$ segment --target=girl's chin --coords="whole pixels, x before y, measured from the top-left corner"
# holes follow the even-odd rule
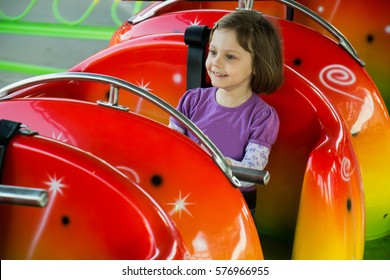
[[[223,83],[223,78],[217,78],[213,77],[211,80],[212,85],[216,87],[218,87],[218,84],[220,87]]]
[[[217,82],[216,82],[212,80],[211,83],[213,87],[221,88],[219,87],[221,87],[221,83]]]

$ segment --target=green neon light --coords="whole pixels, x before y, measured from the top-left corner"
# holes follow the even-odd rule
[[[112,5],[111,8],[111,17],[114,22],[117,26],[120,26],[122,24],[122,20],[119,19],[117,12],[117,7],[121,0],[115,0]]]
[[[0,9],[0,33],[7,34],[30,35],[70,38],[78,39],[101,40],[109,41],[112,35],[123,22],[118,16],[117,10],[120,0],[114,0],[111,9],[111,17],[116,26],[85,26],[81,25],[89,16],[100,0],[93,0],[85,12],[78,20],[72,21],[67,20],[60,14],[59,7],[59,0],[53,0],[52,11],[58,23],[31,22],[21,21],[32,9],[38,0],[31,0],[23,12],[17,16],[11,16],[7,15]],[[55,68],[0,60],[0,71],[18,72],[35,75],[67,71],[65,69]],[[144,1],[134,1],[134,4],[132,13],[135,14],[142,10]],[[77,28],[73,27],[77,24]]]
[[[52,9],[53,14],[57,21],[62,24],[67,25],[78,25],[84,22],[89,16],[94,9],[98,4],[100,0],[93,0],[84,13],[79,19],[72,21],[65,19],[61,14],[59,10],[59,4],[60,0],[53,0]],[[16,16],[7,16],[4,12],[0,10],[0,21],[18,21],[24,18],[31,10],[34,6],[38,0],[31,0],[31,1],[20,15]],[[117,15],[117,7],[121,0],[113,0],[111,7],[111,17],[113,21],[116,26],[120,26],[123,22]],[[143,2],[145,1],[134,1],[134,4],[132,14],[135,14],[142,10]]]
[[[0,60],[0,70],[4,71],[22,73],[36,75],[40,75],[68,71],[65,69],[42,66],[29,64],[13,62],[9,61],[4,61]]]
[[[98,26],[78,26],[76,29],[75,27],[61,24],[43,23],[36,22],[38,23],[31,22],[27,24],[19,22],[10,22],[0,21],[0,32],[10,34],[36,35],[52,37],[59,37],[70,38],[83,39],[106,40],[111,40],[112,34],[116,31],[116,27]]]
[[[117,7],[121,0],[114,0],[114,1],[111,7],[111,17],[115,24],[118,26],[122,25],[123,21],[120,19],[119,18],[117,14]],[[133,15],[136,14],[142,10],[143,1],[135,1],[132,13]]]
[[[10,21],[16,21],[21,19],[25,17],[31,10],[35,4],[36,4],[37,0],[32,0],[28,5],[24,11],[18,16],[13,17],[5,15],[0,9],[0,19]]]
[[[93,0],[83,15],[77,20],[73,21],[69,21],[64,18],[60,13],[58,8],[59,2],[61,0],[55,0],[53,1],[52,10],[55,17],[59,22],[64,24],[67,25],[77,25],[85,21],[88,17],[92,11],[96,6],[99,2],[99,0]]]

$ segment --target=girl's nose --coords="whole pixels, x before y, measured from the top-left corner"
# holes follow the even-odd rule
[[[213,55],[211,59],[212,65],[216,66],[220,66],[221,64],[221,59],[220,55]]]

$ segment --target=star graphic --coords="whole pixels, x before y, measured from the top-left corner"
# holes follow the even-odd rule
[[[61,194],[63,193],[61,189],[67,185],[62,184],[63,177],[59,179],[58,180],[56,175],[55,173],[53,177],[49,175],[49,181],[47,181],[44,183],[50,187],[49,191],[52,191],[54,196],[55,195],[57,194],[57,192]]]
[[[32,259],[35,253],[35,252],[37,245],[41,239],[42,234],[48,221],[52,208],[55,202],[55,198],[57,193],[63,194],[62,193],[62,188],[66,186],[61,182],[63,181],[64,177],[57,179],[56,173],[52,176],[48,175],[49,179],[49,181],[43,182],[50,187],[49,192],[51,191],[53,195],[49,200],[48,204],[44,209],[44,213],[42,218],[38,226],[38,228],[35,232],[34,237],[31,243],[31,246],[28,253],[28,259]]]
[[[191,193],[190,193],[183,198],[182,197],[181,190],[179,193],[179,197],[172,203],[165,203],[168,205],[172,205],[174,206],[172,210],[171,210],[169,214],[172,215],[176,213],[179,213],[179,219],[181,219],[181,215],[182,211],[186,212],[186,213],[192,217],[193,217],[191,213],[187,208],[188,205],[192,205],[196,203],[194,203],[186,202]]]
[[[67,139],[62,139],[63,137],[62,132],[61,132],[56,136],[54,132],[52,132],[52,138],[59,141],[66,142],[69,140]]]
[[[190,25],[192,26],[196,26],[200,25],[201,21],[198,20],[198,18],[196,18],[195,21],[190,21]]]
[[[147,91],[151,91],[150,87],[149,89],[148,87],[150,83],[151,82],[149,82],[145,84],[144,83],[143,79],[142,79],[140,84],[137,80],[137,85],[141,88]]]

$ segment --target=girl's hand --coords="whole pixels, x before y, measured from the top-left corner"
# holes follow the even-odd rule
[[[232,166],[232,164],[229,158],[225,157],[225,159],[228,165],[231,166]]]

